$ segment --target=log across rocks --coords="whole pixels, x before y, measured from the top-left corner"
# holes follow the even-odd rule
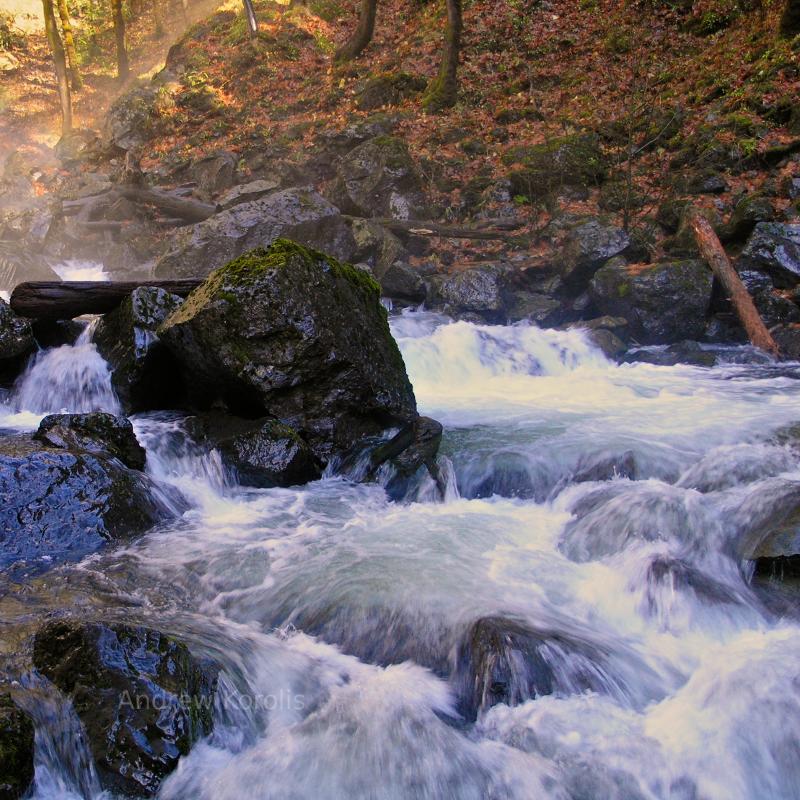
[[[10,302],[12,310],[20,316],[40,320],[56,320],[71,319],[86,314],[104,314],[114,310],[136,289],[143,286],[159,288],[170,294],[185,298],[202,283],[202,279],[182,279],[132,282],[96,282],[90,281],[60,282],[28,282],[19,284],[13,291]]]

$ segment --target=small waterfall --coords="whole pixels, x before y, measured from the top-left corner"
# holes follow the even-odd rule
[[[74,345],[67,345],[39,352],[18,381],[13,394],[13,407],[18,412],[31,412],[40,414],[66,412],[79,413],[102,411],[117,414],[121,413],[121,408],[111,383],[111,371],[91,340],[95,327],[91,323],[82,333]]]

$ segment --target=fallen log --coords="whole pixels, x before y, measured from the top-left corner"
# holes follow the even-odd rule
[[[134,202],[153,206],[165,212],[172,217],[176,217],[191,223],[200,222],[212,216],[218,211],[215,205],[188,198],[182,198],[173,193],[152,189],[148,189],[135,186],[119,186],[116,191],[123,197]]]
[[[699,249],[728,296],[752,344],[757,347],[776,357],[780,356],[779,348],[766,327],[749,293],[731,263],[719,239],[707,219],[695,211],[692,215],[690,221]]]
[[[87,314],[102,314],[114,310],[138,286],[153,286],[161,288],[170,293],[185,297],[202,283],[203,279],[118,282],[58,282],[54,281],[21,283],[14,288],[10,301],[11,309],[20,316],[38,320],[59,320],[70,319]]]

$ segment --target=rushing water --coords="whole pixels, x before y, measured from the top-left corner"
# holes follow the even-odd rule
[[[192,506],[176,523],[125,547],[52,572],[0,608],[25,631],[33,610],[69,605],[175,632],[223,665],[214,734],[195,747],[161,788],[160,797],[184,800],[266,798],[495,798],[728,800],[800,797],[800,624],[753,587],[742,556],[800,481],[797,455],[777,433],[800,419],[797,365],[731,364],[711,368],[611,365],[577,333],[474,325],[418,312],[395,317],[393,323],[422,411],[445,423],[443,457],[452,469],[447,501],[389,504],[382,489],[331,477],[300,489],[253,490],[235,486],[216,456],[193,445],[178,416],[158,413],[134,419],[137,434],[148,450],[148,470],[160,484],[181,490]],[[502,616],[551,638],[545,650],[554,692],[532,698],[524,696],[524,663],[511,679],[514,701],[465,717],[458,674],[459,645],[476,619]],[[105,367],[88,340],[38,356],[12,397],[9,413],[21,426],[51,409],[116,408]],[[97,796],[97,782],[67,709],[46,693],[38,714],[56,716],[61,740],[54,743],[51,725],[37,740],[36,799]]]

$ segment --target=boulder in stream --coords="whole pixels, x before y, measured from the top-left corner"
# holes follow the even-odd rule
[[[126,796],[154,795],[160,784],[197,740],[211,733],[218,671],[216,667],[193,656],[184,643],[153,629],[122,624],[83,623],[75,621],[55,621],[36,632],[33,648],[33,665],[69,698],[85,729],[103,788]]]
[[[0,380],[15,377],[26,358],[36,350],[36,346],[30,321],[17,316],[6,302],[0,299]]]
[[[182,390],[176,375],[175,364],[168,351],[160,342],[155,332],[159,325],[183,302],[181,298],[157,287],[138,287],[113,311],[103,316],[94,333],[93,342],[112,370],[112,384],[124,408],[132,412],[174,407],[181,396]]]
[[[755,226],[739,259],[738,268],[742,270],[755,270],[768,273],[772,278],[776,287],[783,288],[792,288],[800,282],[800,224],[785,224],[769,222],[759,222]]]
[[[365,272],[283,238],[267,249],[256,249],[213,273],[159,328],[158,333],[179,362],[187,378],[188,402],[197,409],[207,409],[220,401],[235,415],[252,418],[268,416],[294,428],[324,464],[335,454],[350,449],[364,437],[377,435],[388,428],[401,426],[416,418],[416,403],[400,352],[390,332],[386,310],[381,306],[379,285]]]
[[[17,435],[0,438],[0,570],[13,566],[34,567],[52,566],[60,560],[77,558],[94,551],[110,541],[120,541],[144,532],[169,515],[157,498],[152,483],[143,473],[122,463],[144,465],[141,449],[137,447],[127,420],[99,414],[54,415],[45,419],[35,437]]]
[[[0,800],[18,800],[25,795],[34,777],[34,725],[30,717],[14,703],[10,694],[0,691]]]

